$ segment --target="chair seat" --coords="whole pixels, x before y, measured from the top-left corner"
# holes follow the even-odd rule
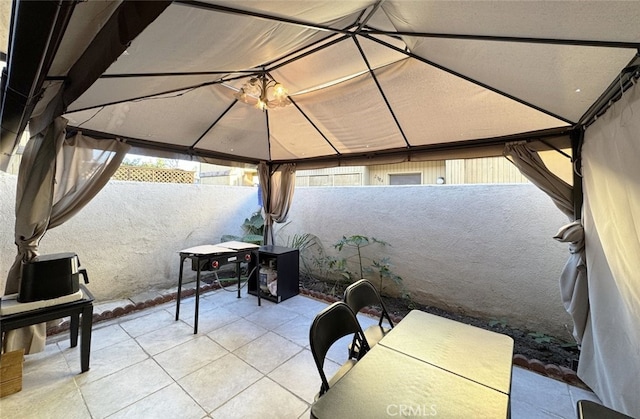
[[[345,362],[333,376],[329,381],[329,383],[330,387],[334,385],[351,369],[354,367],[357,361],[353,359],[350,359]]]
[[[354,367],[357,361],[353,359],[349,359],[342,365],[329,381],[329,386],[332,387],[336,383],[351,369]],[[320,396],[320,393],[316,393],[314,400],[318,400]]]
[[[371,348],[375,345],[391,330],[391,328],[381,327],[377,324],[371,326],[364,331],[364,335]],[[349,352],[352,353],[352,344],[350,343],[348,347]],[[355,354],[359,353],[359,349],[357,346],[353,352]]]
[[[364,333],[368,343],[372,348],[376,344],[391,330],[390,328],[382,327],[378,325],[373,325],[366,329]]]

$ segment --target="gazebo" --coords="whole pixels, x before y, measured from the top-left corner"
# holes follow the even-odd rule
[[[31,139],[26,147],[18,181],[16,265],[37,255],[37,242],[44,232],[70,218],[100,190],[128,151],[155,156],[184,156],[206,162],[259,164],[268,226],[286,218],[293,188],[290,180],[295,169],[344,165],[506,155],[539,187],[548,193],[571,222],[558,238],[571,243],[572,254],[560,281],[582,346],[579,375],[607,405],[633,415],[640,415],[635,383],[640,369],[640,242],[639,215],[640,89],[635,84],[640,75],[640,3],[620,1],[449,2],[388,0],[318,1],[175,1],[42,2],[13,1],[1,94],[0,168],[5,168],[28,123]],[[569,149],[576,173],[571,187],[546,170],[536,151]],[[20,279],[16,269],[11,271],[6,292],[14,290]]]

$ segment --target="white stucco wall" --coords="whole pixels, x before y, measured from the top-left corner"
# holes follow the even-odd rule
[[[331,246],[343,236],[359,234],[389,242],[393,246],[386,248],[396,273],[402,277],[413,298],[418,301],[490,318],[505,319],[510,323],[528,327],[535,330],[570,338],[571,322],[562,305],[559,291],[558,278],[568,256],[568,247],[551,239],[567,220],[546,195],[531,184],[506,185],[433,185],[389,187],[299,188],[295,192],[294,203],[289,216],[290,223],[278,233],[283,238],[298,233],[312,233],[320,238],[326,250],[336,252]]]
[[[90,278],[90,289],[99,301],[129,297],[151,289],[169,288],[177,284],[179,257],[176,252],[182,249],[202,244],[219,242],[223,234],[242,234],[241,226],[245,218],[258,209],[257,188],[204,185],[158,184],[111,181],[82,211],[66,223],[47,232],[39,245],[41,254],[71,251],[77,253]],[[0,192],[2,197],[1,258],[0,282],[3,291],[6,276],[15,256],[14,225],[15,177],[0,173]],[[185,262],[185,278],[193,273]]]
[[[295,233],[310,233],[318,236],[328,251],[344,235],[362,234],[389,242],[388,255],[415,300],[490,318],[505,318],[509,323],[568,338],[565,326],[571,329],[570,320],[563,308],[559,294],[558,277],[568,254],[566,246],[551,239],[566,219],[544,194],[532,185],[516,185],[461,185],[386,187],[304,188],[296,189],[288,225],[277,234],[282,241]],[[102,301],[127,297],[149,290],[176,286],[179,266],[178,250],[195,245],[218,242],[222,233],[240,234],[242,221],[257,209],[256,188],[206,185],[149,184],[115,181],[110,184],[74,218],[47,233],[41,243],[41,253],[76,252],[89,273],[93,294]],[[15,185],[16,177],[0,172],[0,285],[4,288],[7,272],[15,256],[13,240]],[[185,272],[192,274],[185,263]]]

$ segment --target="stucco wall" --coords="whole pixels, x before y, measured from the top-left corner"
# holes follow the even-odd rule
[[[385,250],[415,300],[510,322],[551,334],[569,337],[564,325],[570,329],[570,320],[561,303],[557,279],[568,254],[566,246],[551,239],[566,219],[545,195],[531,184],[516,185],[462,185],[383,187],[297,188],[289,218],[290,223],[276,234],[282,241],[296,233],[311,233],[319,237],[327,250],[344,235],[360,234],[384,240],[392,244]],[[75,251],[89,272],[92,292],[102,301],[130,296],[151,289],[176,285],[179,265],[177,250],[196,245],[217,242],[223,233],[240,234],[240,225],[257,207],[256,188],[207,185],[146,184],[129,182],[110,182],[100,194],[69,222],[48,232],[41,242],[41,253]],[[0,281],[2,288],[15,254],[13,241],[15,176],[0,173]]]
[[[66,223],[47,232],[39,245],[41,253],[76,252],[91,281],[90,288],[97,299],[104,301],[132,296],[150,289],[168,288],[177,285],[179,263],[178,250],[202,244],[219,242],[223,234],[241,234],[241,225],[246,217],[258,209],[257,188],[204,185],[158,184],[111,181],[82,211]],[[0,173],[0,192],[2,197],[1,258],[0,282],[3,290],[8,270],[15,256],[14,223],[15,177]],[[185,275],[192,275],[185,262]]]
[[[571,330],[571,321],[563,308],[559,292],[558,278],[568,255],[568,247],[551,239],[567,220],[546,195],[530,184],[506,185],[434,185],[391,187],[297,188],[289,217],[290,223],[278,232],[283,239],[296,233],[311,233],[319,237],[327,250],[343,236],[359,234],[384,240],[392,244],[385,249],[394,265],[394,271],[401,276],[415,300],[491,318],[505,319],[510,323],[569,338],[565,325]]]

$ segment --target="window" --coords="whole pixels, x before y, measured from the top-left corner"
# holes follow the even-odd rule
[[[389,174],[389,185],[418,185],[422,184],[422,173],[401,173],[399,174]]]
[[[362,184],[361,178],[361,174],[358,173],[354,174],[335,174],[333,178],[333,186],[361,186]]]
[[[315,175],[313,176],[309,176],[309,186],[332,186],[331,181],[331,179],[329,175]]]

